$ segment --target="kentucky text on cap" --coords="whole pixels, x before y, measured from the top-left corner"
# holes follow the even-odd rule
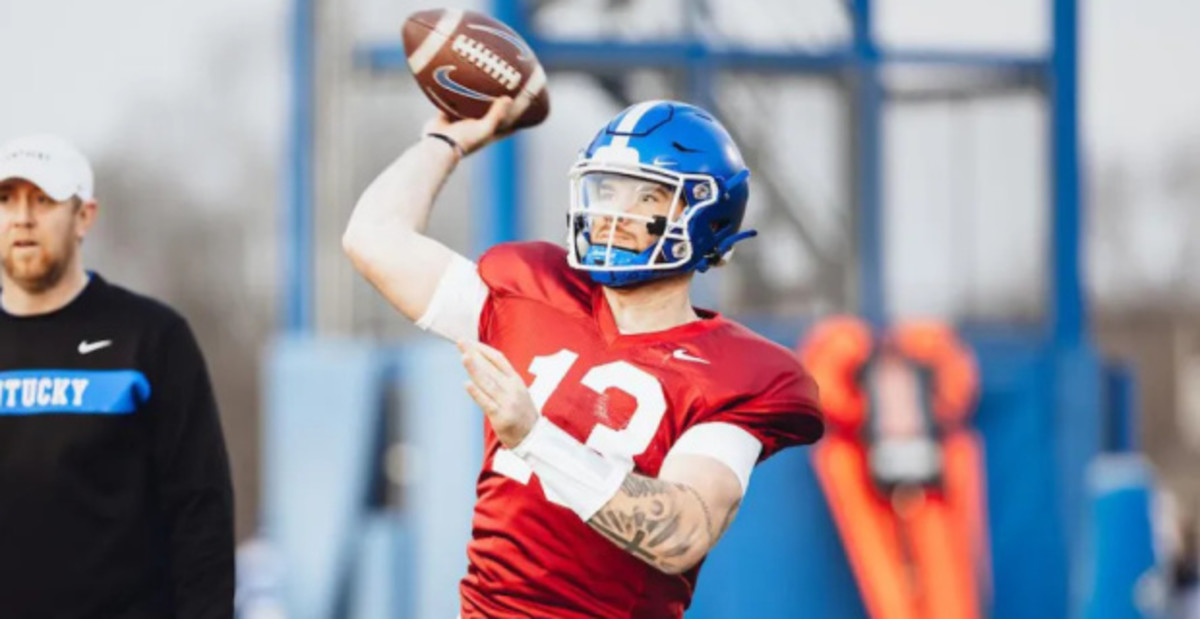
[[[0,145],[0,182],[16,178],[24,179],[36,185],[51,198],[60,202],[75,196],[87,202],[93,198],[94,178],[92,168],[81,152],[68,141],[53,135],[34,135],[15,139]]]

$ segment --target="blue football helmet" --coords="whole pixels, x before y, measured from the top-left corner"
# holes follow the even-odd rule
[[[633,105],[613,118],[581,153],[570,173],[572,200],[568,218],[568,258],[571,266],[588,272],[593,280],[608,287],[624,287],[693,271],[703,272],[727,257],[736,242],[755,235],[755,231],[740,231],[747,203],[749,172],[734,141],[722,125],[702,108],[674,101],[651,101]],[[618,224],[643,225],[658,240],[641,252],[615,245]],[[628,204],[632,200],[655,200],[647,194],[646,187],[653,187],[669,207],[668,215],[649,215]],[[614,189],[617,179],[635,180],[642,186],[620,194]],[[607,225],[606,233],[596,234],[601,221]]]

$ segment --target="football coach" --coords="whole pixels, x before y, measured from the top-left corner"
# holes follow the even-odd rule
[[[166,305],[124,289],[85,269],[80,246],[97,217],[91,166],[81,153],[66,141],[51,135],[15,139],[0,146],[0,449],[0,616],[27,619],[226,619],[233,616],[233,498],[227,457],[216,405],[202,354],[186,321]]]

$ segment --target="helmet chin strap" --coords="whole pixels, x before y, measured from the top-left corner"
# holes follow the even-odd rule
[[[756,230],[743,230],[725,239],[703,260],[697,265],[696,270],[701,273],[705,272],[712,266],[718,263],[726,254],[732,250],[734,245],[743,240],[754,237],[758,234]]]

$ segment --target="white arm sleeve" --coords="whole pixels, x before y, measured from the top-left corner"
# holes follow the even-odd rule
[[[762,450],[762,443],[747,431],[735,425],[722,422],[710,422],[696,425],[685,431],[672,447],[664,461],[664,466],[676,454],[686,454],[706,456],[714,459],[728,466],[740,480],[743,496],[748,488],[749,478]]]
[[[479,275],[475,264],[460,255],[454,255],[441,278],[425,312],[416,323],[418,327],[454,341],[461,339],[477,342],[480,317],[489,292],[488,288]]]

